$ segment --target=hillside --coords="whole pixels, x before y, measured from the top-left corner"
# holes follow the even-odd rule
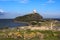
[[[40,21],[43,17],[37,13],[30,13],[32,14],[23,15],[25,16],[20,16],[15,18],[16,21],[21,21],[25,22],[34,21]]]

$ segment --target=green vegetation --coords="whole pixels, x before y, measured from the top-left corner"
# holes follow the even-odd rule
[[[43,17],[37,13],[32,13],[30,14],[18,17],[15,18],[16,21],[28,22],[33,21],[40,21]]]
[[[43,19],[43,17],[38,13],[32,13],[30,14],[29,14],[22,16],[17,17],[13,20],[20,22],[25,22],[30,25],[35,26],[35,25],[40,26],[46,26],[51,27],[52,30],[52,27],[57,26],[59,27],[60,25],[60,20],[59,22],[55,22],[58,20],[50,19]]]
[[[45,31],[39,30],[32,30],[28,29],[24,30],[19,30],[18,32],[18,29],[14,28],[16,29],[11,30],[13,29],[8,29],[0,30],[0,40],[60,40],[60,31],[56,31],[46,30]]]
[[[52,23],[52,26],[60,26],[60,22],[58,23],[54,21],[56,20],[50,19],[43,19],[43,18],[40,14],[36,13],[32,13],[30,14],[29,14],[22,16],[17,17],[13,20],[20,22],[25,22],[29,24],[29,25],[33,25],[34,27],[34,25],[41,26],[46,26],[50,27]]]
[[[19,31],[17,31],[18,29],[10,30],[8,29],[7,33],[5,32],[0,32],[0,34],[5,35],[1,37],[4,38],[2,37],[6,38],[6,40],[8,39],[9,40],[11,39],[8,38],[13,38],[11,40],[17,40],[17,39],[20,40],[60,40],[60,31],[55,31],[51,30],[53,31],[49,30],[44,30],[46,31],[38,30],[29,30],[31,29],[21,30],[19,29]],[[25,16],[20,16],[15,18],[15,21],[26,22],[30,24],[31,25],[36,26],[37,24],[38,27],[42,26],[46,26],[50,28],[51,29],[53,29],[53,27],[58,26],[60,26],[60,23],[58,21],[50,19],[43,20],[43,17],[37,13],[31,13],[33,14],[23,15]],[[3,40],[2,38],[1,40]],[[6,27],[6,29],[7,29],[7,28]],[[6,36],[6,34],[7,34],[7,35]]]

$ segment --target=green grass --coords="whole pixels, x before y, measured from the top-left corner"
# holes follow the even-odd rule
[[[13,31],[14,30],[10,31],[11,30],[4,32],[0,31],[0,35],[1,35],[0,37],[1,37],[0,40],[42,40],[37,36],[33,37],[35,38],[28,39],[24,39],[24,33],[27,34],[33,33],[32,32],[36,34],[38,32],[44,34],[44,38],[42,39],[47,40],[60,40],[60,31],[56,31],[46,30],[45,31],[39,30],[32,30],[29,29],[25,30],[21,30],[19,31],[20,33],[23,37],[21,38],[6,38],[8,37],[2,38],[5,36],[2,35],[1,34],[8,34],[10,32],[19,32],[15,30]],[[55,33],[56,35],[57,36],[54,35]]]
[[[0,40],[25,40],[21,38],[13,39],[15,38],[13,38],[0,38]]]

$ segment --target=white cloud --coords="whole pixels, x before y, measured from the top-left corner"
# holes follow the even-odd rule
[[[47,1],[40,5],[46,5],[51,4],[56,2],[53,0],[45,0]]]
[[[0,16],[5,14],[4,13],[4,12],[1,8],[0,10]]]
[[[4,12],[1,8],[0,11],[0,12]]]
[[[49,0],[45,3],[55,3],[55,1],[53,0]]]
[[[1,1],[13,1],[23,3],[28,3],[30,1],[28,0],[0,0]]]
[[[31,0],[0,0],[1,1],[14,1],[20,3],[27,3]],[[42,0],[45,1],[43,4],[40,5],[45,5],[55,3],[55,0]],[[35,1],[36,0],[34,0],[34,1]]]
[[[28,3],[29,0],[21,0],[20,3]]]

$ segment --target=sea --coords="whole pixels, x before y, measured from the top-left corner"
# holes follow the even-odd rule
[[[15,27],[19,27],[26,26],[30,26],[26,23],[22,22],[15,22],[14,19],[0,19],[0,28],[8,27],[12,27],[10,28]],[[59,21],[60,21],[60,19],[54,19]],[[56,28],[60,28],[60,27],[58,27]],[[60,25],[60,22],[59,23]]]
[[[0,19],[0,28],[7,27],[19,27],[24,26],[28,26],[28,24],[27,23],[19,22],[14,22],[14,20],[12,19]]]

